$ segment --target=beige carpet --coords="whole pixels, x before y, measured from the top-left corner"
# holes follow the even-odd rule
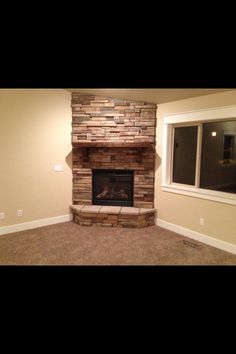
[[[83,227],[71,222],[58,224],[12,234],[0,236],[0,264],[3,265],[236,265],[236,256],[190,239],[156,226],[140,229],[107,228],[94,226],[90,227]]]

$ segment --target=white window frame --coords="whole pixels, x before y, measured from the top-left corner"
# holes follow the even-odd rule
[[[207,189],[199,188],[200,172],[201,152],[202,126],[203,123],[228,120],[236,120],[236,105],[231,106],[218,107],[211,109],[194,111],[164,116],[163,129],[163,140],[162,163],[162,191],[169,192],[215,201],[228,204],[236,205],[236,194],[217,191]],[[174,143],[173,145],[174,137],[174,128],[182,126],[194,126],[194,125],[199,127],[198,132],[197,147],[196,170],[195,186],[191,186],[172,182],[173,153]]]

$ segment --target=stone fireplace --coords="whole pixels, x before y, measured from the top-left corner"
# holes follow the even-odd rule
[[[128,217],[134,220],[134,215],[145,216],[151,213],[154,218],[154,194],[155,148],[156,105],[144,102],[136,102],[96,96],[72,93],[72,134],[73,184],[73,202],[72,211],[74,215],[74,220],[79,223],[78,217],[89,213],[88,205],[96,214],[103,214],[102,211],[107,207],[121,215],[123,211],[134,213]],[[119,226],[117,221],[117,225],[113,224],[111,226]],[[144,226],[144,221],[140,223]]]

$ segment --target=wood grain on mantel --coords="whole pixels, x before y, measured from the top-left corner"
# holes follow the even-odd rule
[[[137,148],[141,147],[146,148],[150,147],[154,144],[150,142],[136,142],[138,141],[130,142],[94,142],[90,141],[84,142],[79,141],[77,142],[73,142],[73,146],[76,147],[119,147],[123,148],[127,147],[132,148],[132,147]]]

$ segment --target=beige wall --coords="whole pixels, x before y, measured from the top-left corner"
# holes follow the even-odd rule
[[[71,94],[65,90],[6,90],[0,89],[0,212],[6,212],[6,218],[0,221],[0,227],[46,218],[68,214],[72,198],[72,182],[71,161]],[[222,93],[168,103],[159,105],[157,113],[157,145],[155,195],[155,205],[158,211],[158,217],[163,220],[231,243],[236,244],[236,206],[165,192],[161,190],[162,123],[164,114],[171,114],[194,110],[231,105],[236,105],[236,90]],[[63,172],[56,173],[53,169],[54,164],[62,164],[64,168]],[[16,209],[23,209],[23,217],[16,217]],[[205,226],[199,226],[199,217],[205,217]]]
[[[35,220],[68,214],[71,202],[72,188],[72,172],[69,166],[71,157],[71,105],[71,94],[65,90],[55,89],[0,89],[0,212],[5,212],[6,218],[0,221],[0,227]],[[54,164],[62,164],[64,169],[57,173],[53,171]],[[16,217],[16,209],[23,209],[23,217]]]
[[[215,94],[168,103],[159,105],[157,113],[157,145],[156,168],[155,193],[155,206],[158,212],[158,218],[163,220],[207,235],[231,243],[236,244],[236,206],[190,197],[162,191],[161,188],[161,175],[162,139],[163,115],[178,113],[195,110],[226,106],[229,105],[236,105],[236,90]],[[200,227],[199,223],[199,217],[205,218],[205,225]]]

